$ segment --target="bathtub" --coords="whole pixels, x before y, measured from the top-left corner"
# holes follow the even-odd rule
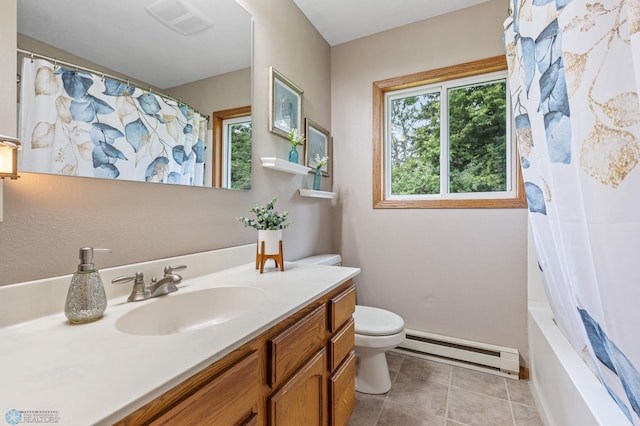
[[[553,321],[553,316],[549,305],[543,301],[528,300],[528,324],[531,390],[545,424],[549,426],[587,426],[591,425],[614,426],[626,426],[631,424],[598,380]]]

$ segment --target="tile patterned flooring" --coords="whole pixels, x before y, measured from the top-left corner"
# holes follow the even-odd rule
[[[347,426],[486,426],[490,425],[503,426],[543,426],[529,388],[529,382],[512,380],[489,374],[388,351],[387,356],[392,382],[392,389],[384,395],[371,395],[356,393],[356,406]]]

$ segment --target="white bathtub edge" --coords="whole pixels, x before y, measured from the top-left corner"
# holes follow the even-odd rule
[[[554,322],[552,312],[547,304],[530,300],[528,305],[529,321],[529,340],[531,379],[531,390],[540,410],[543,421],[549,426],[632,425],[607,392],[605,388],[591,371]]]

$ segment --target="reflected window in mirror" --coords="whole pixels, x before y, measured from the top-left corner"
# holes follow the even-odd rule
[[[223,120],[223,156],[226,166],[223,171],[222,181],[224,188],[244,190],[249,190],[251,186],[251,117],[241,117],[238,118]]]
[[[241,190],[251,190],[251,152],[252,148],[251,139],[251,131],[252,127],[250,106],[237,108],[214,112],[212,116],[213,120],[213,138],[212,163],[214,167],[213,174],[213,187]]]

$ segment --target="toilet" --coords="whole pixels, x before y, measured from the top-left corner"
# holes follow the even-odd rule
[[[383,309],[366,306],[356,305],[353,316],[355,329],[356,380],[356,390],[361,393],[374,394],[386,393],[391,387],[391,382],[385,354],[388,350],[395,348],[405,340],[404,320],[399,315]],[[325,255],[317,255],[297,260],[296,263],[339,266],[341,262],[341,256],[336,254],[329,254]]]

